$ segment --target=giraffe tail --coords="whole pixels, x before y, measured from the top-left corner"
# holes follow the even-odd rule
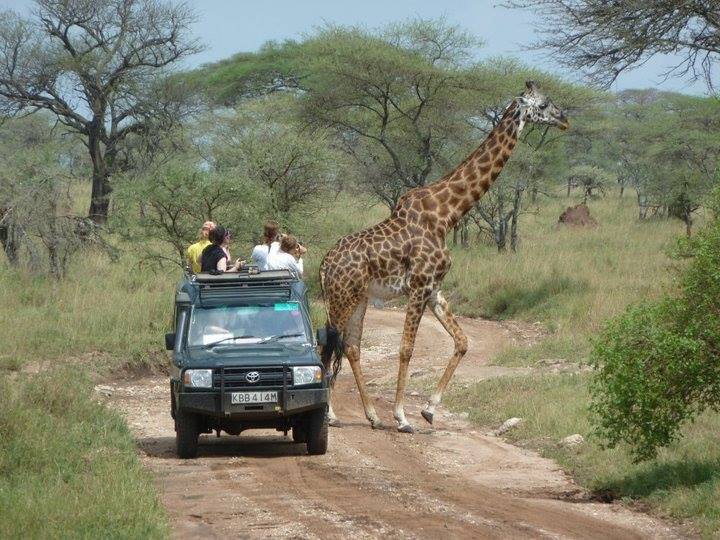
[[[333,385],[338,374],[339,374],[342,362],[343,348],[342,334],[328,321],[326,324],[327,341],[321,352],[321,359],[327,370],[331,367],[330,376],[330,385]]]
[[[329,384],[333,386],[342,364],[343,348],[342,332],[337,329],[332,323],[325,295],[325,287],[324,264],[321,264],[320,271],[320,285],[322,296],[325,301],[326,317],[326,344],[322,347],[320,357],[325,368],[330,374]]]

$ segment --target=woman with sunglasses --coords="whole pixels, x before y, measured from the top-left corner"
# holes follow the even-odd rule
[[[227,251],[231,237],[230,231],[222,226],[218,225],[209,234],[210,245],[203,250],[201,258],[201,271],[213,273],[234,272],[239,270],[244,261],[237,259],[233,265],[229,267],[229,251]]]

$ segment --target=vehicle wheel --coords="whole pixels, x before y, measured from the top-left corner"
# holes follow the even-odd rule
[[[309,455],[322,455],[326,453],[328,445],[328,424],[325,408],[318,409],[310,413],[307,428],[307,450]]]
[[[178,457],[183,459],[194,458],[198,455],[199,424],[197,415],[185,412],[181,410],[175,410],[175,417],[176,441],[176,450]]]
[[[292,438],[295,443],[303,443],[307,442],[307,426],[305,422],[295,425],[292,429]]]

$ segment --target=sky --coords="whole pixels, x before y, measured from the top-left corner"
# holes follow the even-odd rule
[[[507,9],[498,5],[501,0],[353,0],[189,0],[199,17],[192,30],[206,47],[204,51],[186,60],[185,67],[192,67],[226,58],[238,52],[256,51],[267,40],[301,39],[304,34],[326,23],[336,23],[346,25],[363,25],[369,28],[376,28],[389,23],[417,17],[426,18],[445,17],[449,23],[459,25],[486,43],[478,52],[478,59],[501,55],[514,56],[531,65],[575,81],[581,80],[582,74],[565,71],[545,52],[528,50],[527,44],[534,42],[533,11]],[[673,57],[654,58],[638,69],[622,75],[613,86],[613,90],[650,87],[695,94],[705,94],[705,87],[702,80],[694,83],[675,77],[664,82],[662,74],[672,63]],[[32,6],[32,0],[0,0],[0,8],[10,8],[22,13]]]

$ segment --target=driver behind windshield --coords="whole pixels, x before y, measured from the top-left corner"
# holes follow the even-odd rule
[[[298,340],[306,337],[302,314],[296,302],[259,306],[227,306],[211,308],[203,308],[194,310],[191,322],[189,341],[189,345],[209,345],[215,343],[243,339],[259,341],[268,338],[278,338],[286,336],[287,340]]]

